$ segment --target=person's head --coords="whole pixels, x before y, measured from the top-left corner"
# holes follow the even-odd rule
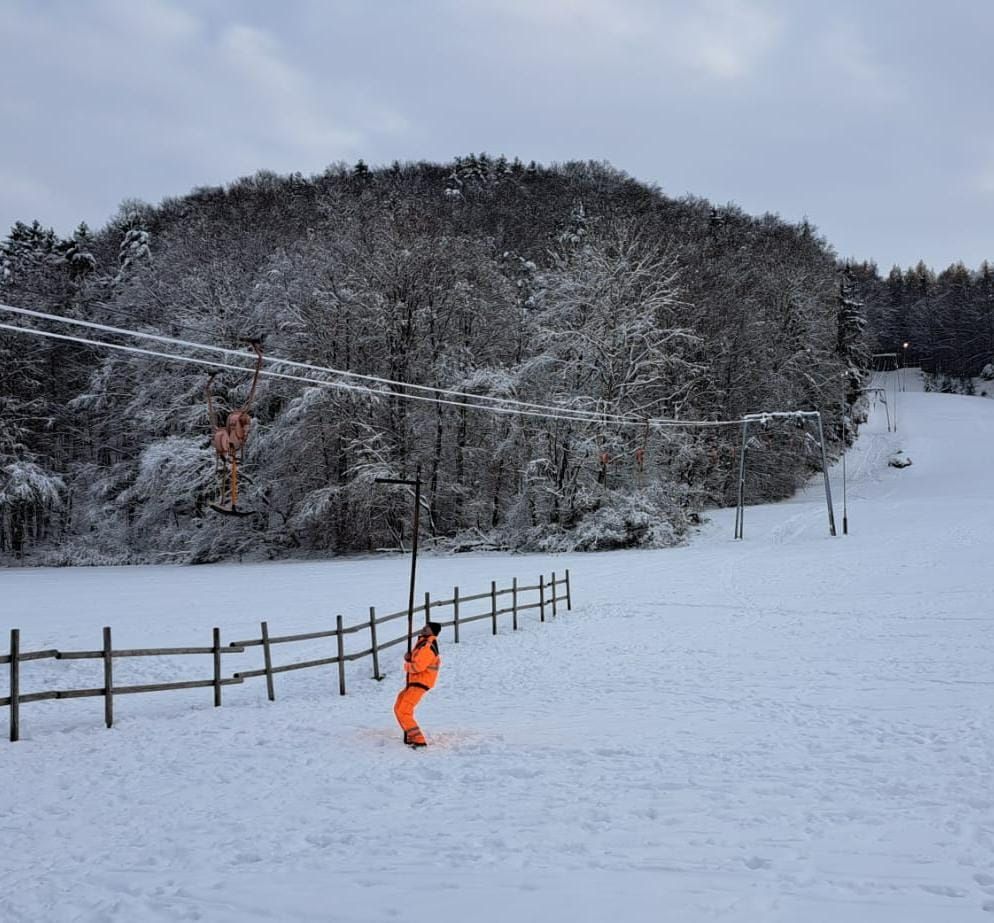
[[[438,637],[442,627],[440,623],[434,622],[427,622],[419,632],[419,636],[424,637]]]

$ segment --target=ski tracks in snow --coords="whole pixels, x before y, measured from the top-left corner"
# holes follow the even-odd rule
[[[520,633],[467,632],[458,649],[443,635],[443,674],[417,712],[432,745],[420,753],[403,748],[390,711],[399,679],[397,663],[385,657],[383,684],[350,672],[348,698],[338,698],[332,673],[282,674],[276,704],[266,703],[261,683],[226,689],[224,709],[211,709],[205,696],[126,697],[113,732],[99,728],[99,706],[71,703],[25,707],[26,740],[3,750],[0,917],[7,923],[82,921],[402,920],[429,906],[435,920],[723,920],[741,923],[948,923],[994,913],[994,723],[987,531],[994,511],[982,496],[957,505],[934,503],[931,457],[900,473],[885,468],[889,447],[882,441],[856,464],[852,535],[830,540],[818,482],[798,502],[748,509],[745,542],[731,540],[732,511],[721,512],[686,549],[562,558],[572,570],[577,609],[543,625],[524,619]],[[272,612],[307,612],[328,594],[374,600],[379,564],[261,569],[255,604]],[[549,561],[523,557],[427,560],[428,586],[485,586],[492,576],[547,571]],[[175,600],[201,598],[191,588],[205,571],[149,572]],[[902,395],[905,421],[931,413],[932,396]],[[76,616],[85,637],[97,637],[107,611]],[[349,576],[335,590],[322,581],[337,567]],[[58,578],[93,582],[93,571]]]

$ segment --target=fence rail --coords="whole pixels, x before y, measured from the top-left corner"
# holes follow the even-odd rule
[[[111,627],[103,628],[103,644],[100,650],[68,651],[50,649],[28,652],[20,651],[20,629],[11,629],[9,654],[0,656],[0,665],[9,665],[9,696],[0,699],[0,707],[9,706],[10,742],[20,738],[20,705],[37,701],[92,697],[105,698],[105,727],[113,727],[114,696],[186,689],[213,688],[215,708],[222,705],[222,687],[242,684],[249,678],[266,677],[268,701],[275,701],[275,675],[300,670],[336,665],[340,696],[346,694],[345,664],[368,657],[372,659],[372,679],[381,680],[378,654],[407,641],[407,633],[384,642],[378,640],[378,627],[408,615],[407,609],[377,617],[375,607],[370,607],[368,619],[345,626],[342,615],[337,615],[335,629],[271,637],[267,620],[260,623],[261,637],[235,641],[222,646],[219,628],[213,628],[210,646],[165,647],[140,649],[113,649]],[[490,619],[493,635],[497,635],[499,618],[511,614],[513,630],[518,630],[518,615],[538,609],[541,623],[545,621],[547,609],[555,618],[560,603],[565,602],[568,611],[572,608],[570,574],[568,568],[562,578],[540,576],[537,585],[520,586],[516,577],[510,587],[499,589],[493,580],[489,591],[461,597],[459,586],[454,587],[452,598],[434,600],[426,592],[424,604],[413,609],[413,614],[423,613],[425,622],[437,621],[445,628],[453,628],[453,642],[460,643],[460,626]],[[189,655],[212,656],[213,676],[209,679],[129,685],[114,685],[113,662],[123,658],[184,656]],[[20,664],[43,659],[66,660],[103,660],[104,684],[94,688],[21,692]],[[273,645],[336,638],[336,656],[273,665]],[[237,671],[231,676],[222,676],[222,658],[232,654],[244,654],[249,647],[262,647],[263,668]],[[345,636],[369,631],[369,646],[359,651],[345,653]],[[464,615],[461,606],[484,600],[489,604],[486,611]],[[521,604],[521,595],[538,591],[538,601]],[[511,595],[511,606],[498,607],[497,599]],[[439,610],[451,608],[451,619],[439,619]],[[565,588],[565,595],[556,592],[559,587]]]

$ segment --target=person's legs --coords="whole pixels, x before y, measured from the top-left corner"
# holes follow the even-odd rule
[[[414,710],[427,690],[417,686],[408,686],[398,694],[394,708],[395,715],[400,726],[404,733],[404,742],[411,744],[426,744],[425,738],[415,719]]]

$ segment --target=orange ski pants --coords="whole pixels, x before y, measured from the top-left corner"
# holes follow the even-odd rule
[[[405,743],[426,743],[425,738],[414,717],[414,711],[427,690],[416,685],[408,685],[398,694],[394,708],[395,715],[400,726],[404,733]]]

